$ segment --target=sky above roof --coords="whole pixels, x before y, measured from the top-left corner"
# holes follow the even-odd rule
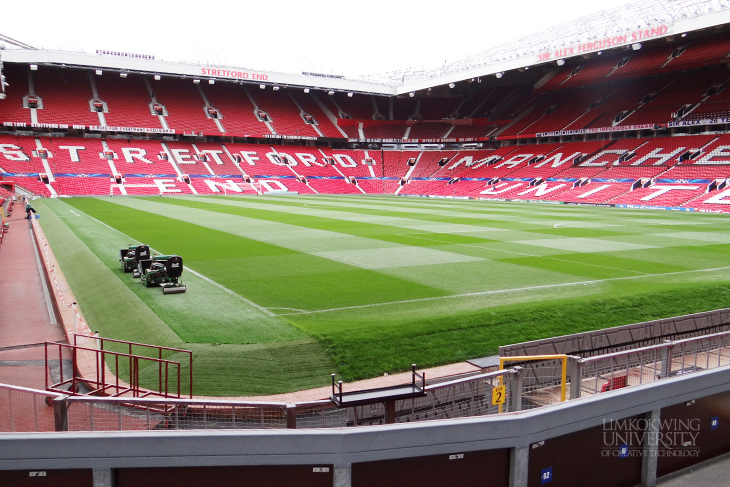
[[[456,61],[484,50],[583,16],[625,5],[628,0],[604,0],[597,2],[574,0],[465,1],[431,2],[404,0],[372,0],[361,2],[326,0],[261,2],[239,1],[129,0],[122,2],[35,0],[32,7],[17,1],[3,6],[1,34],[38,48],[91,52],[102,50],[154,55],[156,59],[291,73],[310,72],[351,76],[379,73],[403,68],[426,69]]]

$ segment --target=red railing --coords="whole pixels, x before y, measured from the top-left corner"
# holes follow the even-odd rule
[[[90,390],[85,393],[106,396],[183,398],[181,391],[181,362],[165,359],[162,354],[182,354],[188,357],[188,395],[191,399],[193,392],[192,369],[192,352],[187,350],[143,344],[93,336],[74,334],[74,344],[69,344],[54,342],[45,342],[45,358],[47,367],[54,351],[57,352],[59,367],[59,380],[54,384],[48,376],[46,380],[46,390],[68,394],[82,394],[82,385]],[[110,343],[120,344],[127,352],[114,351],[108,349]],[[156,356],[140,355],[138,348],[151,349]],[[71,371],[67,378],[68,366],[64,367],[63,356],[71,358]],[[140,371],[151,373],[153,377],[141,378]],[[85,347],[79,344],[79,338],[86,341]],[[127,371],[120,373],[120,366],[126,366]],[[156,374],[157,390],[149,385],[155,382]]]

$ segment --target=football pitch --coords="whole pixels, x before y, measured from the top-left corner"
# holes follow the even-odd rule
[[[35,200],[41,225],[91,329],[106,337],[193,350],[196,395],[233,396],[272,394],[328,385],[333,371],[346,381],[409,369],[413,362],[424,368],[495,354],[499,345],[727,307],[730,292],[730,215],[539,204],[379,196],[297,196],[100,197]],[[137,243],[147,244],[156,252],[183,256],[185,294],[163,295],[159,288],[146,288],[119,268],[118,250]]]

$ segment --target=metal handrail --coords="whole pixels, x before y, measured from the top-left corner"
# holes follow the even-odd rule
[[[687,338],[675,341],[669,341],[665,343],[653,345],[610,353],[606,354],[583,358],[579,360],[581,364],[622,356],[644,351],[657,350],[664,348],[669,348],[679,344],[702,341],[720,337],[730,337],[730,331],[725,332],[720,332],[708,335]]]

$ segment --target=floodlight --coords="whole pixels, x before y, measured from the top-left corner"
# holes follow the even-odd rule
[[[195,84],[200,84],[200,80],[198,79],[194,79],[193,82]]]
[[[30,66],[29,66],[31,71],[36,71],[38,68],[39,67],[35,64],[30,64]]]
[[[273,89],[275,91],[277,91],[281,88],[278,86],[274,86]]]
[[[640,43],[636,43],[631,45],[631,48],[636,51],[642,48],[642,44]]]
[[[161,77],[160,75],[154,75],[154,80],[158,81],[162,78]]]
[[[128,74],[129,73],[124,72],[120,72],[120,78],[127,78]]]
[[[409,95],[410,97],[414,97],[415,95],[415,93],[414,92],[410,92]]]
[[[501,77],[505,74],[503,72],[499,72],[495,73],[495,75],[497,78],[503,78]]]
[[[303,91],[305,93],[309,93],[310,91],[310,89],[308,88],[304,88]]]
[[[348,92],[347,95],[347,96],[351,98],[352,96],[353,98],[353,94],[352,92]]]
[[[101,76],[102,74],[102,70],[100,69],[96,69],[95,72],[96,75]]]
[[[451,82],[453,83],[449,83],[448,87],[453,89],[455,87],[455,83]]]
[[[335,92],[331,90],[329,92],[328,90],[328,95],[334,95]]]
[[[209,79],[208,82],[209,85],[214,85],[215,83],[215,79]]]
[[[683,38],[687,36],[687,35],[686,31],[685,33],[682,33],[681,36]]]
[[[259,88],[263,90],[265,89],[265,85],[264,84],[260,84]]]
[[[557,65],[559,66],[563,66],[565,64],[565,60],[563,59],[558,59],[556,62]]]

